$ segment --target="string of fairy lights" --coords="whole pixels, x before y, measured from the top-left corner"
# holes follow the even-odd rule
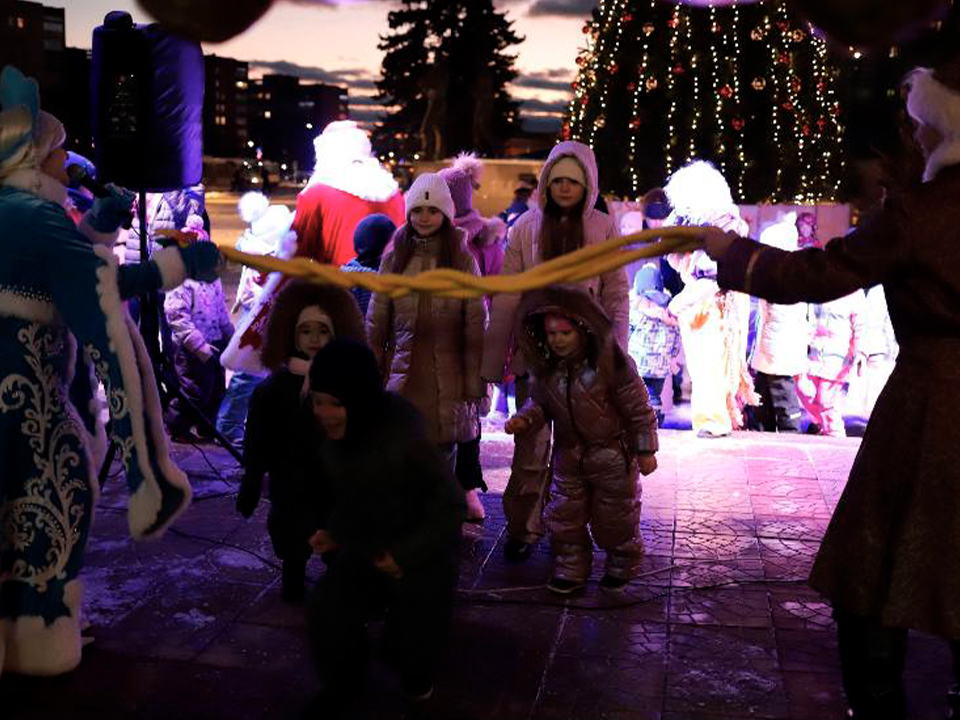
[[[648,74],[650,38],[654,30],[653,23],[648,21],[638,28],[638,33],[642,34],[642,46],[639,76],[633,88],[627,84],[627,90],[632,92],[631,129],[635,131],[639,129],[642,123],[639,115],[640,107],[639,100],[642,96],[638,86],[644,86],[648,89],[656,89],[658,82],[654,76]],[[637,145],[638,132],[630,132],[629,170],[631,175],[631,190],[635,197],[640,191],[639,177],[636,171]],[[650,0],[649,15],[653,16],[658,0]]]
[[[567,136],[595,146],[603,138],[613,147],[629,146],[625,182],[634,198],[643,194],[651,183],[636,170],[643,152],[650,152],[649,132],[664,132],[662,158],[662,180],[682,164],[707,153],[725,175],[738,201],[805,202],[830,201],[837,197],[843,171],[841,110],[833,86],[835,72],[828,64],[825,42],[790,17],[783,0],[769,0],[741,7],[737,0],[722,7],[695,8],[682,4],[667,6],[655,0],[602,0],[594,17],[583,29],[588,39],[578,58],[579,71],[568,113]],[[766,197],[744,197],[765,163],[772,180]],[[758,149],[765,142],[774,147],[762,154]],[[757,57],[765,58],[758,70]]]

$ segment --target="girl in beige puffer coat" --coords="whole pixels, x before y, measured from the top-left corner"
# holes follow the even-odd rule
[[[526,294],[520,306],[516,337],[534,377],[531,395],[520,412],[504,425],[508,433],[534,432],[552,421],[556,438],[552,455],[553,491],[547,513],[547,524],[556,561],[555,575],[547,588],[562,595],[574,592],[584,587],[592,565],[592,537],[606,552],[606,569],[600,585],[605,590],[620,590],[636,575],[642,555],[642,542],[639,535],[640,487],[638,474],[648,475],[656,469],[657,419],[635,366],[612,335],[610,321],[599,306],[583,290],[556,287]]]
[[[485,396],[485,389],[479,375],[486,314],[483,298],[462,299],[437,297],[426,293],[412,293],[395,299],[384,293],[375,293],[371,298],[366,319],[368,341],[384,376],[387,390],[397,393],[411,401],[424,416],[428,435],[455,467],[457,443],[471,440],[476,434],[479,400]],[[479,276],[476,262],[465,246],[461,231],[453,227],[454,205],[446,182],[437,174],[424,174],[417,177],[405,197],[407,222],[397,230],[381,262],[380,272],[413,275],[444,266]]]

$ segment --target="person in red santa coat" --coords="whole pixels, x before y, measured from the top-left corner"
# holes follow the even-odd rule
[[[373,213],[384,213],[399,226],[405,222],[403,198],[396,181],[372,156],[369,138],[353,121],[344,120],[330,123],[314,141],[317,165],[307,187],[298,198],[293,228],[299,239],[297,255],[309,257],[319,262],[340,265],[347,263],[355,256],[353,241],[354,230],[361,220]]]
[[[317,262],[339,266],[346,264],[355,256],[354,232],[359,222],[369,215],[377,213],[386,215],[398,226],[406,222],[403,196],[394,177],[373,158],[369,137],[354,121],[331,122],[314,141],[317,161],[313,176],[298,198],[292,229],[297,235],[295,257],[307,257]],[[269,278],[249,315],[240,322],[234,337],[221,358],[233,369],[253,373],[262,373],[259,356],[267,321],[275,296],[287,282],[277,272]]]

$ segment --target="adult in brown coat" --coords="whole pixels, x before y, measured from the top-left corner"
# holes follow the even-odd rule
[[[534,378],[530,396],[519,413],[504,426],[508,433],[537,431],[552,420],[555,438],[552,460],[553,491],[547,513],[547,524],[556,562],[555,575],[547,588],[564,595],[581,589],[589,576],[593,557],[593,538],[606,553],[606,568],[600,586],[609,590],[621,590],[638,570],[643,547],[639,534],[640,492],[639,474],[649,475],[656,468],[657,418],[650,405],[647,391],[631,360],[612,335],[610,320],[594,301],[580,289],[555,287],[526,294],[520,306],[516,337]]]
[[[960,395],[960,93],[960,61],[940,70],[916,69],[906,77],[906,108],[915,125],[914,137],[924,159],[923,179],[890,194],[880,212],[847,236],[831,240],[824,249],[811,248],[789,253],[715,230],[704,233],[707,252],[719,262],[719,284],[725,288],[741,290],[776,303],[826,302],[881,283],[901,350],[893,372],[876,405],[848,481],[825,536],[810,577],[810,584],[831,600],[837,622],[844,688],[856,718],[904,718],[905,702],[902,680],[908,627],[951,640],[956,668],[960,669],[960,457],[960,424],[956,418]],[[956,685],[949,698],[955,711],[960,711]]]

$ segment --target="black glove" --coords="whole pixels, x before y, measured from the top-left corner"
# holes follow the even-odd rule
[[[236,510],[245,518],[251,517],[255,510],[259,502],[260,496],[260,483],[255,482],[245,477],[241,482],[241,488],[236,501]]]

